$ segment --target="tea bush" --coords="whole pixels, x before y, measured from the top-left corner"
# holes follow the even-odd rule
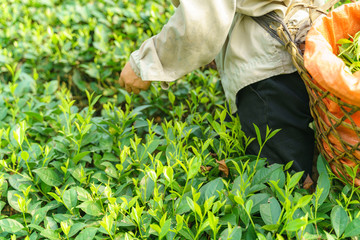
[[[360,234],[359,191],[353,186],[342,184],[329,170],[326,162],[320,155],[317,165],[319,176],[316,188],[312,191],[303,189],[301,182],[302,174],[289,171],[291,164],[266,166],[266,159],[245,155],[245,148],[253,140],[263,146],[278,130],[268,130],[262,139],[259,132],[255,140],[244,135],[237,118],[232,118],[224,107],[224,96],[215,71],[211,69],[193,72],[171,86],[169,91],[162,90],[157,84],[139,95],[131,95],[118,87],[117,80],[122,67],[129,55],[142,41],[160,30],[173,10],[169,1],[99,0],[53,1],[8,0],[0,2],[0,82],[0,239],[76,239],[289,239],[357,239]],[[349,174],[355,177],[356,171],[349,170]]]

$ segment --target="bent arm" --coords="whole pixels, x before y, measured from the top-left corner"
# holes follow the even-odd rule
[[[201,66],[211,62],[220,51],[226,39],[234,18],[236,7],[236,0],[181,0],[174,14],[163,28],[159,34],[145,41],[139,49],[131,54],[130,63],[135,72],[143,81],[173,81]]]

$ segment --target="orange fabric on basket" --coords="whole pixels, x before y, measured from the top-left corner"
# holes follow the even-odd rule
[[[346,102],[360,107],[360,71],[353,74],[351,74],[345,71],[345,64],[338,56],[338,45],[336,44],[339,39],[345,38],[349,38],[349,35],[353,36],[360,31],[360,2],[347,4],[337,8],[324,17],[320,17],[313,25],[307,36],[305,48],[304,59],[305,68],[321,87],[329,91]]]
[[[353,74],[348,73],[345,69],[345,63],[337,56],[339,51],[337,43],[338,39],[347,38],[353,36],[360,31],[360,2],[355,3],[346,4],[332,11],[326,16],[320,17],[312,26],[306,38],[304,57],[304,64],[306,69],[312,77],[315,84],[322,89],[327,91],[339,98],[344,102],[360,107],[360,71]],[[329,128],[334,128],[335,121],[344,117],[344,111],[351,111],[342,105],[343,111],[338,104],[325,97],[322,100],[327,109],[326,113],[318,107],[316,107],[319,116],[326,124],[324,131],[329,131],[327,138],[332,146],[331,148],[322,138],[321,143],[329,158],[328,160],[334,173],[339,176],[338,171],[349,177],[347,173],[338,169],[339,164],[347,165],[353,168],[356,164],[354,161],[344,157],[337,162],[331,161],[334,156],[351,149],[349,146],[355,146],[360,140],[355,131],[350,128],[343,125],[337,126],[335,130]],[[360,126],[360,112],[358,111],[350,116],[357,126]],[[353,150],[352,155],[360,161],[360,150]],[[360,179],[355,179],[355,184],[360,187]],[[347,118],[344,122],[351,125],[351,121]],[[330,119],[329,113],[338,119]]]

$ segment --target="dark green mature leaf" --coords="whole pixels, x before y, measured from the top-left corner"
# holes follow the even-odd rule
[[[23,229],[25,227],[22,224],[17,221],[13,219],[1,219],[0,222],[0,226],[2,230],[2,231],[10,233],[15,233]]]
[[[86,213],[92,216],[100,216],[102,213],[102,211],[100,203],[91,201],[88,201],[84,202],[77,207],[84,211]]]
[[[196,238],[195,237],[193,233],[192,233],[190,229],[187,231],[183,228],[184,229],[181,229],[179,233],[180,233],[181,236],[188,240],[192,240]]]
[[[10,206],[14,209],[19,212],[21,212],[20,209],[18,202],[18,197],[15,195],[18,195],[24,197],[23,193],[19,192],[20,191],[10,190],[7,195],[7,200]]]
[[[47,95],[51,95],[51,94],[55,93],[55,92],[58,88],[58,81],[56,80],[52,80],[54,81],[50,81],[47,89]]]
[[[253,226],[254,225],[249,225],[249,226],[244,232],[244,239],[247,240],[252,240],[257,238],[256,232]]]
[[[86,89],[86,82],[82,80],[80,72],[77,70],[75,70],[73,75],[72,78],[72,79],[74,83],[81,91],[85,91]]]
[[[34,112],[24,112],[26,115],[32,118],[33,118],[39,122],[43,122],[44,120],[43,121],[43,116],[41,114]]]
[[[71,237],[78,233],[79,231],[87,226],[85,223],[79,222],[81,223],[76,223],[72,225],[71,226],[70,231],[68,236]]]
[[[359,236],[360,234],[360,218],[356,218],[347,225],[345,229],[344,236],[345,238]]]
[[[229,223],[232,225],[236,225],[237,223],[237,216],[233,213],[228,214],[224,215],[226,216],[220,217],[219,222],[220,225],[227,225]]]
[[[61,185],[62,184],[62,180],[56,172],[51,168],[46,167],[42,168],[39,168],[34,170],[34,171],[40,178],[44,183],[50,186],[55,186],[57,187]]]
[[[64,203],[67,207],[67,208],[71,209],[76,207],[77,205],[77,193],[76,189],[72,188],[73,189],[66,190],[63,194],[63,199]]]
[[[241,227],[237,226],[235,227],[234,228],[234,229],[229,230],[229,228],[226,228],[221,234],[219,239],[241,239],[242,237],[242,231]]]
[[[78,186],[76,187],[75,188],[77,192],[77,197],[79,201],[89,201],[91,200],[91,196],[89,192],[85,189],[81,187]]]
[[[9,180],[9,184],[15,189],[19,191],[24,190],[30,185],[33,185],[31,181],[23,176],[17,174],[15,175],[11,175],[8,180]]]
[[[320,154],[319,155],[317,159],[317,170],[319,174],[323,174],[327,176],[330,176],[328,175],[328,171],[327,169],[329,166],[327,162],[324,157]]]
[[[272,172],[271,169],[267,168],[261,168],[257,170],[254,176],[254,183],[258,183],[258,184],[262,183],[266,183],[269,179]]]
[[[341,206],[337,205],[338,206],[335,206],[331,212],[331,222],[337,236],[340,237],[344,231],[349,222],[349,218],[346,212]]]
[[[251,196],[248,200],[249,202],[249,200],[253,201],[253,205],[251,210],[251,214],[252,214],[256,213],[260,211],[260,205],[266,203],[270,196],[266,193],[259,193]]]
[[[217,191],[219,191],[223,190],[224,186],[224,184],[221,178],[217,178],[207,183],[200,188],[199,192],[201,193],[200,197],[198,201],[199,204],[202,204],[205,200],[211,198],[209,197],[215,196],[215,201],[219,196],[219,195]]]
[[[0,121],[1,121],[7,116],[8,110],[7,108],[3,108],[1,109],[0,110]]]
[[[33,232],[30,236],[30,240],[37,240],[38,238],[38,234],[35,232]]]
[[[262,218],[266,225],[272,225],[277,224],[277,222],[279,219],[281,212],[281,207],[278,201],[274,198],[270,198],[269,201],[269,203],[260,205],[260,214]]]
[[[44,229],[40,234],[48,239],[53,240],[58,240],[59,238],[59,234],[55,232],[57,231],[50,229]]]
[[[90,151],[84,151],[86,152],[82,152],[78,154],[75,156],[74,155],[73,161],[76,165],[79,161],[90,153]]]
[[[2,201],[0,201],[0,215],[2,210],[6,204],[6,202]]]
[[[322,156],[323,155],[319,155],[317,162],[317,167],[319,174],[318,183],[317,181],[317,186],[315,194],[319,195],[319,189],[322,189],[322,192],[319,198],[318,203],[319,205],[323,204],[327,197],[328,197],[330,190],[330,181],[329,176],[327,170],[328,163],[326,161]]]
[[[273,181],[278,182],[278,186],[281,188],[283,188],[285,184],[285,174],[281,167],[276,168],[272,173],[271,173],[269,181]]]

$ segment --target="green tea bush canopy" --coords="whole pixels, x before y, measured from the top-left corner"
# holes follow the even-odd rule
[[[265,133],[258,133],[255,140],[244,135],[238,120],[224,121],[228,114],[218,75],[215,70],[204,68],[189,74],[170,86],[169,91],[162,90],[155,82],[149,91],[133,96],[118,87],[119,74],[130,54],[142,41],[159,32],[174,10],[169,1],[121,0],[5,0],[0,3],[0,239],[54,240],[63,239],[87,240],[94,239],[235,239],[358,239],[360,231],[359,191],[353,186],[343,183],[331,173],[325,160],[320,155],[317,163],[318,181],[313,191],[304,189],[301,183],[302,173],[290,172],[291,162],[285,166],[277,164],[268,166],[263,158],[245,155],[246,146],[252,141],[258,141],[262,147],[278,130],[270,129]],[[348,169],[348,175],[355,177],[357,169]]]

